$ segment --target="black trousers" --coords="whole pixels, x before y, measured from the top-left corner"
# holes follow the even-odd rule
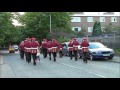
[[[59,51],[59,54],[61,58],[62,56],[62,51]]]
[[[21,58],[23,59],[24,57],[24,50],[21,50],[20,53]]]
[[[74,55],[76,61],[77,59],[77,50],[74,50]]]
[[[56,52],[53,52],[53,56],[55,62],[56,60]]]
[[[28,63],[31,62],[31,53],[30,52],[26,52],[26,60]]]
[[[36,65],[37,55],[36,57],[37,53],[32,53],[33,60],[33,64]]]
[[[46,58],[47,56],[47,48],[43,48],[43,57]]]
[[[24,52],[26,59],[27,62],[27,54],[28,53]]]
[[[84,58],[83,56],[83,62],[86,62],[87,64],[87,52],[83,52],[83,54]]]
[[[72,51],[69,51],[70,59],[72,59]]]
[[[51,60],[51,52],[49,52],[49,60]]]

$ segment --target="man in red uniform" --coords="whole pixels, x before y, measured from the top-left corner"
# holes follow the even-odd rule
[[[53,42],[49,41],[48,41],[47,45],[47,49],[49,54],[49,60],[51,60],[51,56],[52,48],[52,44],[51,43]]]
[[[72,40],[71,39],[69,45],[68,43],[69,51],[70,58],[72,61],[72,58],[73,46]]]
[[[55,39],[52,39],[52,49],[54,61],[56,61],[56,55],[58,43],[57,42]]]
[[[37,50],[39,46],[39,44],[40,43],[36,42],[36,38],[33,37],[32,39],[31,46],[31,52],[33,59],[33,64],[36,65],[37,55],[36,57],[37,53]],[[36,48],[36,49],[35,50],[35,48]]]
[[[26,60],[28,63],[31,62],[31,56],[30,49],[26,49],[28,48],[31,48],[31,39],[27,38],[26,37],[27,42],[23,45],[25,46],[24,49],[25,47],[26,56]]]
[[[79,43],[76,38],[74,38],[73,45],[74,56],[76,61],[77,61],[77,55],[78,47]]]
[[[43,39],[42,44],[43,57],[46,58],[47,56],[47,46],[46,48],[47,44],[47,39]]]
[[[86,38],[83,38],[81,45],[83,54],[84,56],[83,61],[87,63],[87,58],[86,57],[88,50],[89,43],[88,43]],[[87,50],[86,51],[86,49],[87,49]]]
[[[23,61],[24,58],[24,41],[22,41],[19,45],[20,56]]]
[[[63,47],[62,43],[59,43],[58,47],[59,51],[59,56],[62,57],[62,53]]]

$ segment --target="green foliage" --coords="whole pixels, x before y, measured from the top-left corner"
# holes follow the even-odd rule
[[[15,40],[15,37],[14,36],[16,35],[15,30],[15,28],[13,24],[12,25],[12,20],[13,16],[11,12],[0,12],[0,45],[3,45],[8,44]]]
[[[94,24],[93,28],[93,32],[92,35],[101,35],[102,33],[101,29],[101,25],[99,21],[98,23],[97,20]]]
[[[39,40],[40,40],[47,37],[47,36],[49,37],[52,36],[48,34],[50,34],[50,14],[51,16],[51,20],[52,32],[61,30],[65,31],[63,30],[69,31],[70,29],[70,23],[69,23],[71,19],[70,16],[73,13],[65,12],[27,12],[23,15],[18,15],[18,18],[17,18],[21,23],[25,25],[25,30],[24,28],[23,35],[26,37],[33,37],[33,36],[37,38]]]
[[[70,38],[62,37],[62,36],[58,38],[57,39],[58,43],[69,42],[70,40]]]

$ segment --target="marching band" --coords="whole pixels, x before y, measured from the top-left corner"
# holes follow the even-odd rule
[[[27,38],[19,44],[19,47],[20,57],[23,61],[25,56],[26,57],[26,61],[29,63],[31,62],[31,58],[32,56],[33,64],[34,65],[36,65],[37,58],[39,58],[40,61],[40,57],[39,57],[41,50],[40,52],[40,47],[42,48],[43,54],[43,58],[46,58],[48,53],[49,55],[49,60],[51,60],[52,59],[51,54],[53,55],[53,59],[54,63],[56,61],[57,53],[58,51],[59,53],[60,58],[62,58],[63,54],[62,55],[63,45],[62,43],[58,43],[57,40],[53,39],[51,40],[53,41],[48,41],[47,43],[47,39],[43,39],[42,44],[41,42],[41,46],[38,41],[37,42],[35,37],[31,37],[33,38]],[[74,53],[74,58],[76,62],[78,58],[78,45],[81,45],[84,56],[85,55],[88,49],[87,46],[88,48],[89,44],[86,39],[87,38],[83,38],[83,40],[81,44],[78,42],[76,38],[75,38],[71,40],[70,41],[68,45],[68,49],[71,61],[73,57],[73,54],[71,53]],[[82,60],[86,62],[88,61],[85,61],[85,59]]]

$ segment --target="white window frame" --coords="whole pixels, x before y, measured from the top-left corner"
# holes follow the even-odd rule
[[[102,32],[104,32],[104,30],[102,30],[106,28],[105,27],[101,27]]]
[[[75,28],[78,28],[78,32],[82,31],[81,30],[81,27],[72,27],[72,30],[75,31]]]
[[[100,17],[99,20],[100,18],[100,22],[105,22],[105,17]]]
[[[112,22],[117,22],[117,17],[111,17],[111,22]],[[115,18],[115,21],[114,20]]]
[[[87,17],[87,22],[93,22],[93,17]]]
[[[81,17],[71,17],[71,22],[81,22]]]
[[[88,32],[93,32],[93,27],[88,27]]]

